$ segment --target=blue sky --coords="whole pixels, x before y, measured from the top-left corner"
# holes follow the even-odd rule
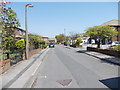
[[[49,38],[53,37],[58,34],[64,33],[64,28],[66,29],[66,33],[68,36],[70,32],[81,33],[83,33],[86,28],[91,27],[96,25],[100,25],[107,21],[115,19],[118,19],[118,3],[116,2],[30,2],[31,3],[35,6],[32,8],[28,8],[28,28],[30,33],[33,33],[41,35],[51,37]],[[25,5],[29,3],[29,2],[13,2],[9,4],[8,3],[7,7],[12,7],[12,8],[17,14],[18,19],[20,20],[22,30],[23,29],[25,29],[24,18],[25,18],[24,13]]]

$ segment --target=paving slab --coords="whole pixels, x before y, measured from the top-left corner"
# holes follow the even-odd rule
[[[10,69],[1,75],[0,74],[0,79],[1,83],[0,84],[0,88],[8,88],[9,87],[21,77],[30,67],[33,67],[34,62],[35,63],[39,65],[39,63],[36,63],[37,60],[39,56],[40,56],[49,48],[45,49],[44,49],[38,53],[34,55],[27,60],[24,60],[12,66],[11,67]],[[27,75],[25,79],[24,77],[24,81],[27,81],[29,78]],[[19,88],[21,86],[19,85],[23,86],[23,85],[23,81],[21,81],[22,84],[19,84],[18,85]],[[32,68],[33,71],[32,71],[33,73],[35,69],[35,65],[33,70]],[[16,88],[17,86],[13,86]]]

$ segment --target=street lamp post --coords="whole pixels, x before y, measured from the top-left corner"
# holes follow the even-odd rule
[[[26,35],[26,58],[27,60],[29,56],[29,52],[28,41],[28,29],[27,16],[27,7],[33,7],[33,5],[32,4],[28,4],[26,5],[25,6],[25,23]]]

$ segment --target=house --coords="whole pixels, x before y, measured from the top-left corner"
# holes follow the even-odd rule
[[[15,32],[13,36],[17,39],[24,39],[23,36],[25,35],[25,31],[23,29],[19,28],[15,28]],[[0,37],[1,35],[0,40],[0,45],[2,41],[2,30],[0,30]]]
[[[88,44],[90,42],[88,41],[90,37],[82,37],[82,43],[84,44]]]
[[[107,25],[113,27],[115,27],[115,29],[113,29],[118,31],[118,35],[114,37],[111,38],[111,42],[116,41],[120,41],[120,20],[112,20],[107,22],[106,21],[103,25],[102,23],[103,26]]]
[[[49,42],[56,43],[57,42],[56,38],[49,38]]]
[[[24,30],[20,28],[14,28],[16,29],[15,32],[15,38],[18,39],[25,39],[23,37],[25,34],[25,30]]]
[[[42,37],[42,41],[47,42],[49,41],[49,38],[47,37]]]

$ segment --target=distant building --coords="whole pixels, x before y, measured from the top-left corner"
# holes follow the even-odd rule
[[[84,44],[88,44],[90,42],[88,41],[90,37],[81,37],[82,39],[82,43]]]
[[[47,37],[42,37],[42,41],[47,42],[49,41],[49,38]]]
[[[116,28],[114,29],[118,31],[118,35],[114,37],[111,37],[111,42],[116,41],[120,41],[120,20],[113,20],[106,22],[103,24],[102,25],[104,26],[106,25],[111,26]]]
[[[57,43],[55,42],[57,42],[56,38],[49,38],[49,42]]]

